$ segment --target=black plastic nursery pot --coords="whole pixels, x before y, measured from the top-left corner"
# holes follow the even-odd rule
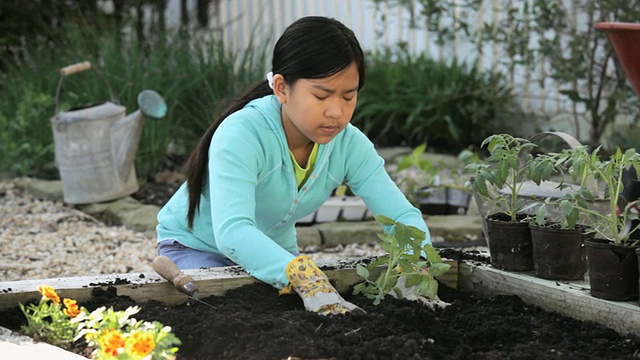
[[[419,207],[422,213],[428,215],[463,215],[467,212],[472,195],[472,192],[468,190],[442,186],[443,187],[429,187],[418,190],[417,194],[419,203]]]
[[[466,215],[472,195],[472,192],[468,190],[449,187],[447,189],[447,214],[452,215]]]
[[[533,248],[530,228],[527,220],[529,216],[525,214],[519,214],[516,221],[511,221],[509,216],[504,213],[494,213],[486,216],[486,220],[490,255],[492,266],[499,269],[509,271],[527,271],[534,270],[533,257]]]
[[[555,280],[583,280],[587,270],[586,252],[584,244],[587,239],[593,238],[594,232],[587,232],[588,226],[579,225],[574,229],[563,229],[558,226],[540,226],[531,221],[529,224],[532,240],[534,269],[537,276],[544,279]]]
[[[639,264],[638,247],[627,246],[616,244],[611,241],[603,239],[590,239],[585,242],[591,295],[598,298],[615,301],[628,301],[637,300],[639,296],[640,279],[639,278]]]
[[[447,188],[443,187],[429,187],[420,189],[417,193],[419,204],[419,208],[423,214],[430,215],[445,215],[448,213],[447,192]]]

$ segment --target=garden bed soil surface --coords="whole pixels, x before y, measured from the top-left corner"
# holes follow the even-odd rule
[[[343,294],[345,298],[366,310],[366,316],[321,316],[305,310],[299,297],[295,295],[278,296],[276,290],[265,284],[257,283],[228,291],[224,297],[213,296],[202,299],[213,307],[200,304],[195,306],[182,305],[170,307],[154,300],[139,304],[143,310],[134,317],[150,321],[158,321],[170,326],[183,343],[178,353],[178,360],[229,359],[509,359],[640,359],[640,338],[633,336],[621,336],[614,331],[595,324],[561,316],[524,303],[516,296],[498,296],[491,299],[485,299],[441,285],[439,297],[452,305],[435,311],[413,302],[388,298],[376,307],[365,297]],[[95,289],[93,300],[82,304],[90,310],[103,305],[120,311],[136,304],[131,298],[116,295],[113,287]],[[0,326],[17,329],[23,320],[18,308],[0,312]]]

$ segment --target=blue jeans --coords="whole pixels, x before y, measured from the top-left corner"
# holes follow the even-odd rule
[[[203,251],[191,248],[184,245],[173,239],[160,241],[158,244],[157,254],[166,256],[172,260],[180,269],[189,269],[230,266],[234,266],[238,265],[223,255]]]

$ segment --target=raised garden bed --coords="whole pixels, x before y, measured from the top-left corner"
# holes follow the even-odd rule
[[[0,325],[16,329],[19,325],[20,317],[14,306],[20,301],[39,298],[36,287],[43,283],[53,286],[62,296],[76,298],[83,305],[89,308],[105,305],[123,309],[137,302],[143,309],[136,317],[147,320],[157,320],[171,326],[183,343],[177,359],[507,359],[562,358],[585,359],[637,359],[640,354],[640,338],[629,333],[640,334],[640,307],[634,303],[617,303],[589,297],[570,283],[559,283],[538,279],[531,275],[510,273],[493,269],[482,261],[466,260],[459,263],[452,259],[453,270],[441,280],[440,298],[453,304],[445,309],[434,312],[414,302],[389,299],[374,307],[369,299],[350,295],[349,287],[360,279],[353,269],[355,261],[321,264],[343,295],[367,311],[367,316],[322,317],[306,311],[297,296],[278,296],[273,288],[256,282],[237,268],[194,270],[189,272],[200,285],[202,299],[214,307],[185,305],[185,297],[155,274],[134,274],[0,283]],[[565,313],[571,311],[581,315],[581,320],[547,311],[543,308]],[[598,325],[598,321],[608,323],[613,329]]]

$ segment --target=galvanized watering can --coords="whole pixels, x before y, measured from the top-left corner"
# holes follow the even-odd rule
[[[167,105],[159,94],[151,90],[144,90],[138,96],[138,105],[140,109],[126,116],[126,108],[113,102],[106,102],[98,105],[64,111],[58,110],[60,88],[65,77],[72,74],[90,69],[91,65],[88,61],[61,68],[61,77],[56,94],[56,114],[51,120],[55,144],[55,158],[63,188],[63,201],[70,204],[82,204],[109,201],[132,194],[139,189],[134,162],[146,116],[157,119],[166,115]]]

